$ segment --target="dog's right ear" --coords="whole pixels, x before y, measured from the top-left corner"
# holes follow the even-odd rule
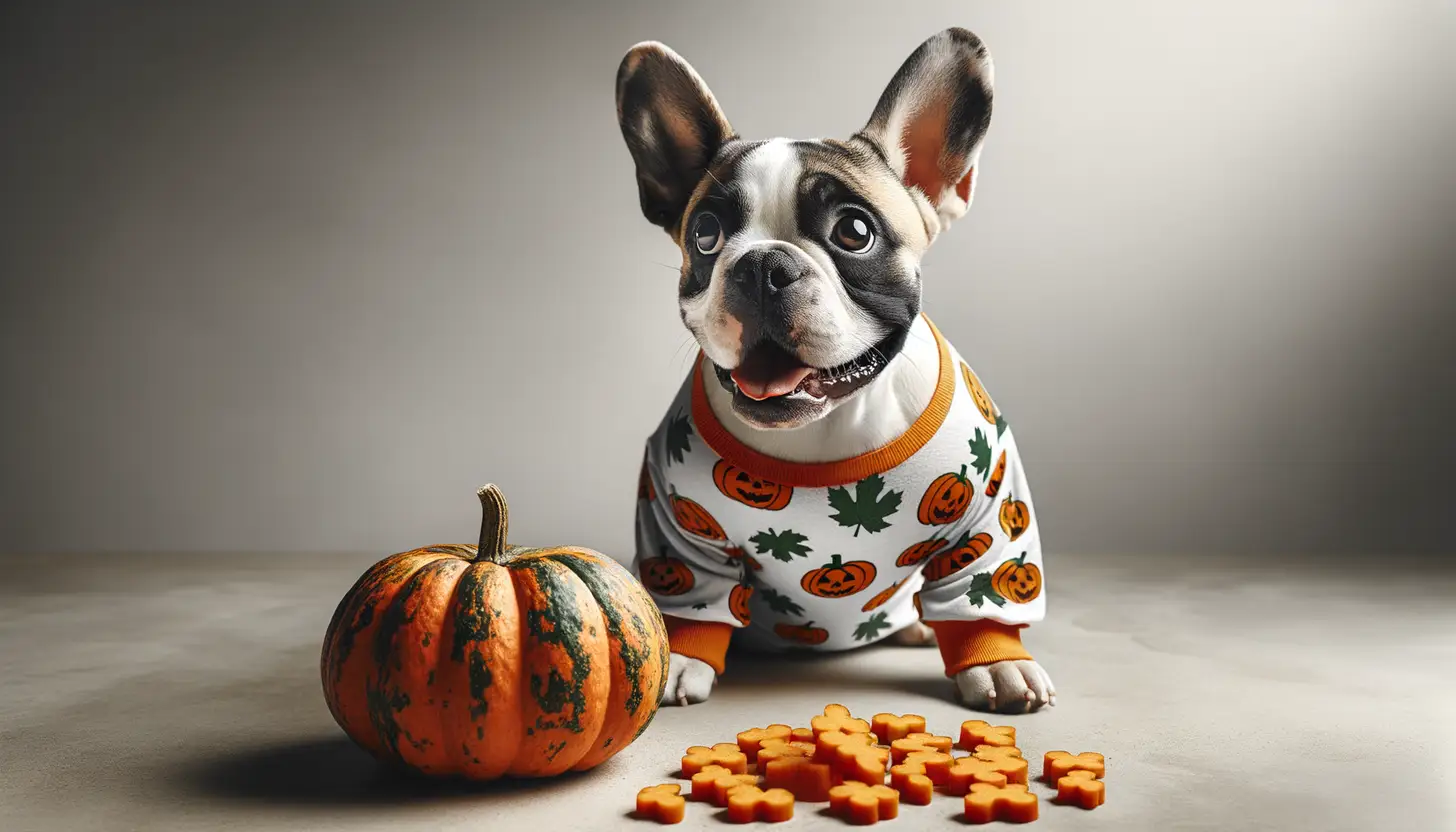
[[[649,221],[666,229],[676,239],[686,205],[720,147],[734,136],[732,129],[706,84],[687,62],[664,44],[645,41],[633,47],[623,59],[616,78],[616,106],[621,131],[635,163],[641,208]]]

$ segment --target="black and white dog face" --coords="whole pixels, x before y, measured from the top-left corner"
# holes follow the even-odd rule
[[[707,86],[682,58],[661,43],[647,42],[630,49],[619,69],[616,88],[619,123],[635,164],[642,210],[650,221],[665,228],[683,252],[679,296],[682,319],[716,369],[719,382],[732,392],[737,416],[757,427],[797,427],[820,417],[874,380],[900,351],[920,306],[920,258],[938,233],[966,211],[972,197],[975,165],[991,114],[992,70],[989,54],[976,35],[952,28],[927,40],[902,65],[879,100],[865,128],[846,140],[745,140],[736,136]]]

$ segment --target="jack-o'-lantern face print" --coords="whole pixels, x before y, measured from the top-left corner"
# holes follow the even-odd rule
[[[794,489],[751,474],[745,470],[720,459],[713,467],[713,482],[722,494],[732,500],[751,507],[769,511],[785,509],[792,497]]]
[[[663,556],[644,559],[639,563],[639,571],[642,582],[645,587],[657,595],[670,596],[684,594],[692,589],[695,584],[695,577],[690,568],[680,559]]]
[[[801,588],[812,595],[827,598],[838,598],[850,596],[868,588],[875,578],[877,570],[873,563],[868,561],[859,561],[843,562],[841,555],[833,555],[830,562],[805,574],[801,580]]]

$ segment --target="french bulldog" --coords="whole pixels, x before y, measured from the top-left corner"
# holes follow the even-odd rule
[[[1044,617],[1045,597],[1038,526],[1013,436],[976,374],[921,311],[921,259],[930,244],[969,208],[992,109],[992,61],[982,41],[962,28],[937,33],[913,52],[886,86],[863,129],[846,139],[751,140],[738,137],[703,79],[684,59],[660,42],[638,43],[623,59],[616,80],[617,115],[634,166],[642,214],[666,231],[682,253],[677,295],[681,320],[701,348],[698,361],[648,444],[638,489],[635,569],[665,615],[673,651],[664,703],[705,702],[722,672],[730,638],[766,649],[844,650],[879,641],[938,646],[958,699],[973,709],[1008,712],[1034,710],[1055,701],[1053,681],[1021,644],[1020,629]]]

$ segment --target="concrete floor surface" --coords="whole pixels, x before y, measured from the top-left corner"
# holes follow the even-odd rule
[[[712,701],[689,709],[665,708],[638,742],[595,772],[553,781],[467,786],[406,781],[381,769],[342,736],[324,706],[317,677],[318,646],[334,605],[372,558],[357,556],[105,556],[7,557],[0,605],[0,830],[284,830],[649,829],[627,815],[639,786],[670,781],[684,746],[730,739],[740,729],[777,721],[803,724],[827,702],[841,701],[859,714],[921,712],[936,732],[949,733],[970,714],[951,702],[935,650],[883,646],[809,661],[735,655]],[[1057,682],[1060,704],[1044,713],[1009,717],[1029,758],[1053,748],[1102,751],[1108,759],[1108,804],[1093,812],[1053,805],[1043,785],[1040,830],[1454,830],[1456,819],[1456,574],[1379,560],[1334,564],[1218,559],[1051,556],[1049,560],[1050,619],[1030,632],[1026,641]],[[928,807],[904,807],[898,829],[959,828],[960,799],[940,796]],[[841,828],[819,805],[802,805],[787,829]],[[722,826],[711,808],[691,803],[685,828]]]

